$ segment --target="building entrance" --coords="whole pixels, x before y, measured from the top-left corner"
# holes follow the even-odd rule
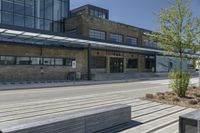
[[[122,58],[110,58],[110,72],[113,73],[123,73],[124,71],[124,59]]]

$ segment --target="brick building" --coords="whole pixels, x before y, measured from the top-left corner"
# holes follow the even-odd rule
[[[84,79],[88,79],[95,78],[95,76],[103,73],[107,73],[111,74],[116,73],[126,73],[155,72],[159,70],[168,71],[169,67],[168,57],[162,55],[163,50],[157,48],[156,44],[145,38],[144,33],[150,31],[116,22],[110,21],[109,18],[109,11],[105,9],[89,5],[88,5],[72,10],[70,14],[69,5],[69,0],[17,0],[0,0],[1,7],[0,14],[0,82],[15,81],[27,81],[50,80],[64,80],[68,79],[76,72],[77,77]],[[163,60],[167,57],[167,65],[164,60],[164,64],[160,65],[157,60]],[[76,63],[76,67],[74,69],[72,63]]]

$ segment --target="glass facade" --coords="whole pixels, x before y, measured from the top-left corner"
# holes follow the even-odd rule
[[[0,23],[5,24],[18,26],[23,27],[36,29],[49,31],[58,32],[63,32],[64,28],[64,21],[69,15],[69,0],[0,0]]]
[[[89,30],[89,34],[90,38],[98,39],[103,40],[107,39],[106,38],[106,33],[101,31],[93,30]]]

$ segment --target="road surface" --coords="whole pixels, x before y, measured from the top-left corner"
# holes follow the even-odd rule
[[[152,93],[168,91],[171,90],[168,88],[169,80],[167,79],[163,79],[161,80],[151,80],[132,82],[121,83],[105,84],[96,85],[80,86],[61,87],[49,88],[30,89],[24,90],[16,90],[4,91],[0,91],[0,103],[1,105],[5,105],[23,103],[36,102],[52,100],[66,98],[76,98],[81,97],[81,98],[85,97],[86,98],[89,96],[99,96],[117,94],[121,96],[124,96],[134,98],[139,98],[145,96],[146,93]],[[198,83],[198,82],[197,78],[193,78],[191,83]]]

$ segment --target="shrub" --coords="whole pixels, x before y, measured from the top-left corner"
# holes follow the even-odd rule
[[[177,97],[175,97],[171,99],[173,100],[171,101],[175,102],[179,102],[181,100]]]
[[[186,92],[188,88],[190,77],[188,73],[178,70],[172,70],[169,74],[170,82],[170,86],[176,94],[180,97],[185,97]]]
[[[200,97],[200,93],[195,93],[194,96],[199,97]]]
[[[152,94],[146,94],[146,98],[153,99],[154,97],[154,95]]]
[[[193,99],[191,100],[189,100],[188,103],[192,105],[194,105],[198,104],[198,101]]]
[[[165,98],[165,96],[163,95],[161,95],[159,96],[158,97],[159,100],[164,100]]]

